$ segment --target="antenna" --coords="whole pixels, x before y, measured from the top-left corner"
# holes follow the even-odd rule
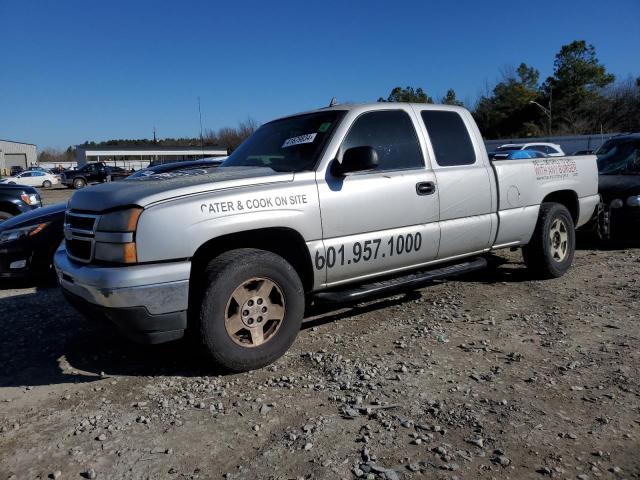
[[[153,142],[156,143],[157,143],[156,134],[156,128],[157,127],[153,126]]]
[[[331,101],[330,102],[329,107],[332,107],[336,105],[337,103],[336,97],[332,97]]]
[[[200,98],[199,96],[197,97],[198,103],[199,120],[200,126],[200,139],[202,154],[204,154],[203,139],[202,117],[201,112],[201,105]]]

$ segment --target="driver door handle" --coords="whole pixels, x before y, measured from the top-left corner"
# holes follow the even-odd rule
[[[421,182],[416,184],[416,193],[421,196],[426,195],[430,195],[434,194],[436,190],[436,186],[434,182]]]

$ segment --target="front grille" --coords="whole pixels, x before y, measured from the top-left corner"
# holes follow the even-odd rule
[[[66,218],[66,223],[69,228],[75,230],[81,230],[90,232],[95,230],[95,223],[97,217],[93,216],[79,216],[75,214],[71,213],[67,213]]]
[[[95,242],[95,233],[99,216],[90,214],[79,213],[71,211],[67,211],[65,217],[65,222],[64,229],[67,255],[71,258],[80,262],[89,263],[93,258]]]
[[[68,255],[73,258],[80,260],[86,261],[90,261],[92,254],[92,240],[80,240],[74,238],[66,241],[66,247]]]

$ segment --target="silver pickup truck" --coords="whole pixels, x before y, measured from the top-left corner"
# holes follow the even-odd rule
[[[65,241],[54,257],[62,292],[79,310],[108,319],[131,338],[151,343],[175,340],[190,330],[217,364],[235,372],[258,368],[275,360],[290,347],[300,328],[306,306],[313,302],[355,302],[377,295],[424,285],[428,282],[487,266],[484,255],[499,248],[522,247],[524,262],[536,277],[561,277],[571,265],[575,246],[575,228],[590,220],[598,203],[596,157],[566,157],[490,162],[478,129],[470,113],[460,107],[420,104],[380,103],[329,107],[265,123],[217,169],[174,173],[95,186],[74,193],[66,214]]]

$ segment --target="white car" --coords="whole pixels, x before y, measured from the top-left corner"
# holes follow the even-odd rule
[[[513,144],[505,144],[498,147],[495,151],[495,153],[502,152],[507,152],[517,150],[535,150],[547,154],[548,156],[555,157],[565,156],[566,154],[558,144],[541,142],[535,143]]]
[[[14,176],[5,178],[0,180],[0,183],[11,184],[16,184],[47,188],[57,184],[60,182],[59,177],[50,173],[44,171],[30,170],[28,171],[24,171]]]

